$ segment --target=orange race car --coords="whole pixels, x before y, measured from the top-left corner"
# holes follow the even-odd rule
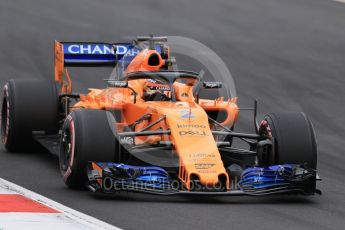
[[[316,171],[317,159],[316,142],[312,124],[305,114],[296,112],[274,113],[266,115],[260,124],[256,121],[256,102],[254,109],[254,123],[255,133],[235,133],[234,128],[240,112],[236,97],[226,99],[219,97],[212,99],[200,98],[200,91],[220,89],[225,82],[203,81],[199,73],[176,70],[166,37],[156,37],[150,36],[136,38],[133,43],[101,43],[55,42],[55,81],[48,81],[28,79],[10,79],[4,87],[1,121],[2,140],[6,149],[11,152],[32,149],[38,142],[52,152],[59,154],[60,167],[63,178],[68,187],[77,189],[86,187],[95,192],[99,191],[107,193],[124,190],[170,195],[179,194],[223,195],[265,195],[279,193],[298,193],[309,195],[321,192],[316,189],[317,175]],[[115,67],[109,79],[104,79],[107,88],[102,89],[89,89],[89,94],[77,94],[72,91],[72,82],[66,66],[110,66]],[[248,148],[235,147],[234,138],[248,145]]]

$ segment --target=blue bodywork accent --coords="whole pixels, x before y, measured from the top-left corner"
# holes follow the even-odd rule
[[[184,118],[195,118],[195,115],[192,111],[188,110],[181,110],[180,112],[181,116],[179,117]]]
[[[64,60],[65,64],[86,64],[90,63],[97,64],[111,64],[116,65],[119,61],[123,62],[124,66],[126,67],[140,51],[140,48],[136,46],[131,43],[119,43],[115,44],[103,43],[76,42],[62,42],[63,46],[64,56]],[[162,48],[157,44],[155,48],[160,54]],[[114,47],[116,47],[116,52],[114,52]]]
[[[115,163],[97,163],[97,165],[103,169],[103,179],[106,177],[111,178],[114,187],[120,190],[135,189],[147,189],[161,190],[170,188],[170,182],[169,175],[166,170],[159,167],[153,166],[135,166],[123,164]]]
[[[64,56],[64,60],[66,64],[86,63],[110,63],[115,65],[118,60],[119,60],[133,48],[133,46],[131,43],[115,44],[116,45],[105,43],[91,43],[75,42],[71,43],[63,43]],[[116,56],[114,50],[114,45],[116,48]]]
[[[112,193],[118,191],[130,191],[164,195],[190,195],[194,194],[201,195],[250,195],[254,196],[278,194],[283,193],[297,193],[307,195],[312,195],[315,193],[322,193],[316,187],[316,171],[303,165],[290,164],[267,166],[269,167],[251,167],[244,170],[241,176],[240,186],[240,190],[214,192],[196,191],[188,191],[184,190],[170,178],[168,172],[163,168],[155,166],[135,166],[109,162],[90,162],[88,169],[89,189],[95,192],[100,191],[104,193]],[[95,168],[94,164],[98,165]]]
[[[253,188],[260,188],[273,186],[280,185],[285,185],[289,184],[288,180],[286,178],[286,174],[291,175],[293,165],[273,165],[275,166],[270,166],[265,168],[257,167],[249,168],[245,170],[242,174],[242,179],[240,183],[243,186],[241,187],[245,187],[249,186]]]
[[[307,191],[307,187],[313,189],[313,182],[315,182],[315,177],[316,173],[315,171],[296,164],[285,164],[281,165],[276,165],[265,167],[254,167],[248,168],[242,172],[241,178],[240,185],[243,191],[247,192],[256,193],[265,192],[275,190],[284,190],[288,191],[289,189],[294,190],[299,189],[302,191]]]

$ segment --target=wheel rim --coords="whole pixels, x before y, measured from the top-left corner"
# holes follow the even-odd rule
[[[9,112],[8,103],[6,98],[4,98],[2,106],[1,115],[1,135],[2,141],[5,145],[7,142],[8,135],[9,121]]]
[[[68,169],[70,165],[72,154],[73,143],[72,142],[72,136],[71,132],[69,128],[68,128],[64,130],[62,134],[61,145],[61,167],[62,171],[66,172]]]
[[[260,125],[259,134],[268,138],[272,138],[273,137],[272,130],[267,119],[266,119],[262,120],[262,121]]]

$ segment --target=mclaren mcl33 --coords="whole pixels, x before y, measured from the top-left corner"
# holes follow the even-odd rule
[[[50,81],[33,79],[11,79],[4,85],[1,119],[1,134],[3,143],[8,152],[26,151],[40,145],[59,156],[61,174],[66,185],[73,189],[87,188],[94,192],[113,193],[121,190],[166,195],[188,194],[207,195],[267,195],[281,193],[312,195],[321,192],[316,188],[317,174],[317,147],[312,123],[303,112],[268,113],[259,123],[256,117],[256,102],[253,109],[254,117],[254,133],[244,133],[234,131],[240,110],[235,96],[224,99],[225,94],[213,98],[201,97],[201,92],[214,92],[221,89],[228,82],[212,81],[204,81],[198,72],[176,70],[176,60],[172,55],[167,37],[140,37],[129,43],[105,43],[55,42],[55,79]],[[106,86],[102,89],[91,88],[87,94],[76,93],[72,91],[72,82],[67,67],[83,67],[109,66],[113,68],[110,78],[100,80]]]

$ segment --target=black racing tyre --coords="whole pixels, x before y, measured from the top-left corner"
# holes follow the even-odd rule
[[[72,112],[67,116],[62,129],[60,145],[60,158],[59,156],[60,171],[67,186],[72,189],[84,189],[87,182],[87,165],[89,161],[102,162],[112,162],[116,159],[116,155],[118,148],[118,140],[116,139],[115,128],[115,120],[112,114],[108,111],[87,109],[79,109]]]
[[[32,137],[32,131],[43,131],[47,134],[56,134],[59,129],[59,102],[58,93],[56,85],[51,81],[31,79],[11,79],[5,84],[2,104],[1,117],[1,133],[2,141],[6,149],[10,152],[29,150],[37,144]]]
[[[304,113],[298,112],[287,112],[285,113],[274,113],[266,115],[261,125],[266,125],[268,129],[268,133],[274,137],[275,143],[275,158],[274,160],[275,164],[304,164],[313,169],[317,169],[317,149],[316,140],[313,127],[311,122]]]

